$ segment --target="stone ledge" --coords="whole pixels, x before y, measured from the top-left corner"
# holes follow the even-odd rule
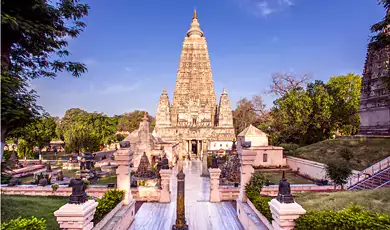
[[[120,201],[118,205],[107,214],[106,215],[103,219],[94,226],[93,230],[99,230],[103,228],[112,218],[118,211],[123,205],[123,201]]]
[[[238,218],[243,226],[245,230],[253,230],[258,229],[262,230],[264,229],[268,229],[267,227],[260,219],[248,204],[242,202],[238,199],[236,200],[237,204],[237,212]]]
[[[247,198],[247,203],[248,205],[257,216],[268,229],[273,229],[272,224],[273,223],[270,223],[268,219],[258,211],[252,202],[248,199]]]

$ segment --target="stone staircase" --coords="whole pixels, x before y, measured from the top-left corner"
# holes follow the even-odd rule
[[[386,178],[382,178],[383,176],[384,171],[390,168],[390,156],[386,158],[363,170],[359,172],[352,174],[347,180],[347,182],[346,187],[350,190],[354,190],[352,189],[356,187],[363,182],[368,181],[379,181],[376,183],[381,183],[381,181],[386,180]],[[376,177],[377,174],[382,174],[377,176],[379,177]],[[386,181],[382,182],[386,184]],[[368,183],[370,182],[365,182]]]
[[[348,190],[359,190],[372,189],[376,189],[384,187],[390,187],[390,167],[387,167],[387,168],[379,172],[348,188]]]

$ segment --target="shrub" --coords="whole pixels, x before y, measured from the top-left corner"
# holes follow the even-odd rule
[[[12,175],[8,173],[1,173],[1,184],[9,184],[10,180],[11,182],[12,176]]]
[[[5,162],[8,161],[11,156],[12,152],[13,151],[6,151],[6,149],[3,153],[3,158]]]
[[[372,213],[361,209],[360,206],[356,206],[352,204],[352,205],[342,210],[338,211],[327,210],[325,211],[310,211],[300,217],[296,221],[296,229],[309,229],[313,230],[332,229],[341,229],[345,230],[366,229],[376,230],[385,229],[390,229],[390,215],[384,214]]]
[[[342,148],[339,153],[342,158],[349,162],[353,157],[353,151],[352,153],[351,149],[347,148]]]
[[[274,198],[272,197],[265,196],[257,195],[259,196],[250,199],[253,204],[257,210],[261,213],[271,222],[273,221],[272,215],[269,204],[267,203],[269,202]]]
[[[53,191],[54,192],[58,190],[59,186],[58,184],[52,184],[51,187]]]
[[[19,217],[16,219],[10,220],[9,222],[1,224],[1,230],[45,230],[46,228],[46,220],[42,218],[41,219],[35,218],[37,217],[25,218]]]
[[[266,176],[260,172],[256,172],[252,174],[250,181],[246,184],[245,188],[246,194],[248,198],[253,204],[257,210],[261,213],[271,222],[272,220],[272,216],[268,202],[272,201],[272,197],[262,196],[260,194],[261,188],[265,185],[266,181]]]
[[[248,198],[249,197],[256,197],[259,195],[262,188],[265,184],[266,180],[266,176],[263,174],[259,172],[254,172],[256,173],[253,173],[249,182],[249,183],[246,184],[245,189]]]
[[[328,163],[326,167],[326,172],[328,177],[337,185],[341,185],[343,189],[343,185],[347,183],[346,179],[351,175],[352,171],[352,169],[348,166],[348,162],[346,160],[338,159],[333,159],[328,162]]]
[[[124,196],[124,191],[115,189],[113,189],[105,192],[103,196],[97,200],[98,204],[98,205],[95,212],[93,221],[95,224],[102,220],[104,216],[117,206],[118,203],[121,202]]]
[[[284,148],[283,153],[287,155],[294,156],[296,155],[296,151],[299,147],[299,145],[298,144],[290,143],[283,143],[279,145]]]

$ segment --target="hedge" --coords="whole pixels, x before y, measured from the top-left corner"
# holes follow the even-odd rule
[[[342,210],[338,211],[329,210],[321,211],[309,211],[304,215],[295,220],[297,230],[301,229],[322,230],[332,229],[339,230],[351,230],[362,229],[379,230],[390,229],[390,215],[384,214],[374,213],[364,210],[362,210],[360,206],[356,206],[352,204],[352,205]]]
[[[265,175],[259,172],[256,172],[252,174],[250,181],[246,184],[245,189],[246,194],[248,198],[253,204],[258,211],[262,214],[271,222],[272,222],[272,216],[268,202],[272,201],[272,197],[264,196],[260,196],[260,192],[265,183],[266,179]]]
[[[45,230],[46,228],[46,220],[42,218],[41,219],[35,218],[37,217],[25,218],[19,217],[16,219],[14,219],[8,222],[1,223],[1,230]]]
[[[93,221],[95,224],[102,220],[104,216],[117,206],[119,202],[121,202],[124,196],[124,191],[115,189],[113,189],[105,192],[103,196],[97,200],[98,204],[98,205],[95,212]]]

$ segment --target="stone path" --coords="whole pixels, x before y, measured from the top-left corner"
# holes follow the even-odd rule
[[[186,175],[185,182],[185,194],[186,216],[186,220],[190,230],[205,230],[209,229],[218,230],[242,230],[243,228],[236,215],[236,212],[231,202],[211,203],[209,201],[210,187],[209,178],[205,177],[200,177],[201,171],[201,161],[197,160],[186,162],[183,165],[183,170]],[[176,191],[177,180],[176,176],[177,172],[175,168],[174,171],[171,182],[171,198],[172,202],[168,204],[158,203],[144,203],[135,216],[135,220],[129,230],[170,230],[176,219]]]

